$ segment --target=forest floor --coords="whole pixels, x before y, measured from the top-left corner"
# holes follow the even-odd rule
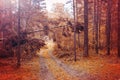
[[[81,58],[75,62],[72,60],[66,60],[62,58],[60,59],[57,58],[52,54],[54,50],[53,49],[54,44],[52,42],[48,42],[47,46],[43,47],[40,51],[41,52],[38,52],[37,56],[30,60],[24,61],[23,60],[21,66],[18,70],[15,66],[15,59],[11,58],[4,59],[0,59],[0,80],[120,80],[120,59],[116,58],[117,57],[107,56],[109,57],[105,56],[101,57],[102,56],[97,56],[85,58]]]

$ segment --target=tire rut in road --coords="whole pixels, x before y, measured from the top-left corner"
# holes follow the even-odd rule
[[[46,61],[44,57],[40,56],[40,73],[41,79],[39,80],[55,80],[54,77],[51,72],[50,72],[46,63]]]
[[[63,63],[54,56],[53,57],[52,51],[50,51],[48,52],[52,60],[53,59],[59,67],[63,68],[63,70],[64,70],[69,74],[72,76],[77,77],[80,79],[85,80],[94,80],[96,78],[92,76],[88,73],[83,70],[79,70],[79,71],[75,69],[74,69],[70,66]]]

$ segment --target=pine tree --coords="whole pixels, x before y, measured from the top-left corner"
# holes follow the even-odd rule
[[[95,34],[95,50],[98,55],[98,1],[96,0],[94,0],[94,22]]]
[[[118,0],[118,55],[120,58],[120,0]]]
[[[110,42],[111,36],[110,38],[111,34],[110,36],[111,28],[111,0],[108,0],[107,3],[108,3],[107,8],[107,17],[106,30],[106,34],[107,38],[106,36],[107,40],[106,42],[107,46],[107,55],[110,55]]]
[[[84,31],[84,56],[87,57],[88,55],[88,0],[84,0],[84,26],[85,24]]]

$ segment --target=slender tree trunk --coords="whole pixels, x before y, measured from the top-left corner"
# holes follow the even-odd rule
[[[93,27],[92,31],[93,29],[92,35],[93,33],[93,40],[92,41],[93,45],[93,49],[95,49],[95,24],[94,26],[95,22],[95,17],[94,19],[95,13],[95,5],[94,7],[95,3],[95,0],[93,0],[93,7],[94,5],[93,14]]]
[[[88,0],[84,0],[84,26],[85,24],[84,31],[84,54],[83,54],[86,58],[88,55]]]
[[[101,4],[102,6],[101,0],[98,0],[98,47],[100,48],[101,47],[100,36],[101,38],[100,34],[101,32],[100,31],[101,27],[100,29],[101,25]]]
[[[98,7],[98,4],[97,0],[94,0],[94,20],[95,32],[95,50],[98,55],[98,9],[97,11]]]
[[[76,1],[76,22],[78,22],[78,4],[77,0]],[[78,46],[80,49],[80,33],[78,33]]]
[[[2,33],[4,34],[2,34],[3,38],[3,48],[5,48],[5,32],[4,29]]]
[[[2,33],[2,47],[5,48],[5,39],[4,36],[5,38],[4,33],[5,33],[4,28],[1,33]],[[1,18],[1,28],[3,28],[3,26],[2,19],[4,18]]]
[[[80,33],[78,33],[78,46],[80,49]]]
[[[108,2],[107,11],[107,17],[106,30],[107,42],[106,40],[107,46],[107,55],[110,55],[110,42],[111,36],[110,38],[111,34],[110,36],[111,28],[111,0],[106,1]]]
[[[120,57],[120,0],[118,0],[118,57]]]
[[[21,64],[20,59],[21,59],[20,50],[20,0],[18,2],[19,6],[18,10],[19,8],[18,13],[18,26],[17,30],[18,36],[18,47],[17,60],[17,67],[19,68]]]
[[[101,33],[100,28],[101,30],[100,26],[101,28],[101,20],[102,8],[102,1],[100,0],[99,5],[100,6],[99,9],[99,48],[101,48],[101,42],[100,41],[101,37]]]
[[[75,27],[76,23],[76,19],[77,21],[76,16],[76,9],[75,4],[76,6],[75,1],[76,0],[73,0],[73,4],[74,14],[74,27],[73,25],[74,29],[74,61],[76,61],[76,25]]]

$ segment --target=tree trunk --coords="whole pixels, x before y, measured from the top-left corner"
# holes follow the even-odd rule
[[[95,32],[95,50],[98,55],[98,5],[96,4],[98,4],[97,0],[94,0],[94,20]]]
[[[118,0],[118,57],[120,57],[120,0]]]
[[[95,25],[94,27],[95,21],[95,17],[94,19],[95,13],[95,5],[94,7],[95,4],[95,0],[93,0],[93,4],[94,8],[93,11],[94,11],[93,14],[93,29],[92,27],[93,32],[92,33],[93,37],[92,44],[93,44],[92,48],[95,49]]]
[[[73,25],[74,29],[74,61],[76,61],[76,25],[75,27],[76,23],[76,19],[77,21],[76,14],[76,9],[75,4],[76,6],[75,0],[73,0],[73,4],[74,14],[74,27]]]
[[[3,41],[3,48],[5,48],[5,34],[4,36],[5,32],[4,30],[2,31],[3,35],[2,33]]]
[[[78,33],[78,46],[80,49],[80,33]]]
[[[78,1],[76,0],[76,22],[78,22]],[[78,46],[80,49],[80,33],[78,33]]]
[[[107,55],[110,55],[110,40],[111,36],[110,38],[111,34],[110,36],[111,28],[111,0],[108,0],[107,3],[108,3],[107,10],[107,17],[106,30],[107,42],[106,40],[107,48]]]
[[[21,64],[20,59],[21,59],[20,50],[20,20],[21,22],[20,17],[20,0],[18,2],[19,6],[18,15],[18,25],[17,29],[18,37],[18,47],[17,60],[17,67],[19,68]]]
[[[84,0],[84,26],[85,24],[84,31],[84,54],[83,54],[86,58],[88,55],[88,0]]]
[[[99,50],[101,48],[101,44],[100,39],[101,35],[99,34],[101,33],[100,28],[101,30],[100,26],[101,28],[101,11],[102,1],[101,0],[97,0],[99,1],[98,4],[98,44]]]

